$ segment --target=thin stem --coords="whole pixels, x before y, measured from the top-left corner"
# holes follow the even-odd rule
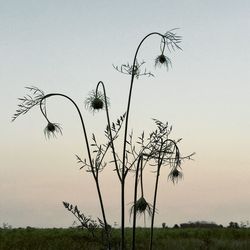
[[[143,181],[143,164],[141,164],[140,169],[140,180],[141,192],[141,196],[144,197]]]
[[[161,50],[163,55],[165,49],[166,43],[166,42],[163,43],[163,48]],[[164,40],[165,41],[165,37]]]
[[[162,158],[160,153],[162,149],[163,144],[164,144],[161,139],[161,146],[159,152],[158,162],[157,171],[155,187],[154,195],[153,206],[152,217],[151,221],[150,236],[150,250],[152,250],[153,237],[154,225],[154,219],[156,207],[156,203],[158,187],[160,172],[160,170],[164,156],[164,152]]]
[[[152,217],[151,221],[150,236],[150,250],[152,250],[153,236],[154,219],[156,207],[156,202],[158,187],[159,178],[160,174],[160,166],[158,166],[157,171],[156,181],[155,186],[154,197],[153,206]]]
[[[161,34],[157,32],[152,32],[143,38],[137,48],[135,53],[133,62],[132,71],[130,87],[128,99],[127,109],[126,113],[125,128],[124,138],[123,153],[123,168],[122,172],[124,172],[125,167],[124,164],[125,162],[126,146],[127,133],[128,127],[128,121],[130,109],[130,106],[132,94],[133,85],[135,74],[134,70],[136,62],[137,56],[137,55],[142,44],[149,36],[154,35],[158,35],[165,39],[164,35]]]
[[[106,234],[108,242],[108,249],[111,250],[110,240],[110,236],[109,227],[106,219],[104,206],[102,198],[102,195],[100,189],[98,178],[95,178],[95,181],[98,194],[101,208],[105,229]]]
[[[121,189],[121,250],[124,250],[125,248],[125,181],[123,171],[122,172]]]
[[[136,206],[137,196],[138,182],[138,178],[140,166],[142,167],[143,157],[144,156],[140,156],[137,163],[136,173],[135,177],[134,194],[134,201],[133,206],[134,204],[133,211],[133,225],[132,242],[132,250],[135,250],[135,239],[136,223]]]
[[[150,248],[148,249],[152,250],[153,244],[153,238],[154,224],[154,220],[156,208],[156,204],[158,188],[159,179],[160,173],[160,169],[163,163],[164,157],[167,152],[164,150],[162,151],[163,146],[165,143],[166,145],[168,141],[174,145],[176,151],[178,148],[176,144],[173,140],[169,139],[164,140],[166,141],[161,140],[161,146],[159,152],[158,162],[157,167],[157,171],[155,187],[154,195],[153,206],[152,217],[151,221],[150,236]],[[161,154],[162,152],[162,156]]]
[[[66,95],[59,93],[50,93],[52,94],[48,94],[43,97],[40,102],[40,109],[43,115],[48,122],[50,122],[49,121],[46,115],[43,110],[41,105],[43,100],[44,100],[50,97],[55,96],[61,96],[71,101],[77,110],[77,111],[79,115],[82,126],[83,131],[86,145],[87,149],[88,156],[90,165],[92,171],[94,170],[93,163],[92,164],[90,149],[87,134],[85,126],[82,115],[80,111],[80,110],[77,105],[71,98]]]
[[[43,115],[48,122],[50,121],[48,119],[42,108],[42,101],[46,99],[47,98],[54,96],[60,96],[65,98],[72,102],[77,110],[77,111],[79,115],[82,126],[83,131],[86,145],[87,149],[88,156],[92,174],[95,180],[95,182],[97,190],[102,213],[103,219],[105,226],[105,230],[107,234],[108,240],[109,242],[108,231],[108,225],[106,219],[104,207],[102,197],[98,180],[98,170],[95,174],[95,172],[92,160],[91,161],[91,156],[89,144],[86,130],[82,115],[79,108],[75,102],[69,97],[66,95],[59,93],[50,93],[52,94],[48,94],[43,97],[40,102],[40,109]],[[110,241],[109,244],[109,249],[111,249],[110,245]]]
[[[113,140],[111,129],[109,113],[108,108],[107,97],[104,83],[101,81],[99,81],[96,88],[96,94],[98,91],[98,87],[101,85],[103,89],[104,96],[105,102],[105,107],[107,119],[108,124],[108,128],[109,132],[110,140],[112,151],[113,156],[116,170],[117,173],[120,181],[121,181],[121,177],[118,167],[117,159],[115,153],[115,149],[114,145]]]
[[[135,53],[133,62],[131,80],[127,106],[125,124],[124,140],[123,149],[123,159],[122,163],[121,188],[121,249],[124,250],[125,244],[125,196],[124,192],[125,192],[125,171],[126,165],[125,167],[126,149],[127,139],[128,123],[130,107],[133,85],[135,74],[134,70],[135,68],[136,63],[137,55],[142,44],[149,36],[154,35],[158,35],[165,39],[164,35],[161,34],[157,32],[152,32],[143,38],[139,44],[137,48]]]

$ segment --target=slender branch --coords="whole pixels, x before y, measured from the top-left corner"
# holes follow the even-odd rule
[[[142,164],[143,160],[143,156],[141,154],[138,160],[135,177],[134,192],[134,199],[133,216],[133,225],[132,242],[132,250],[135,250],[135,239],[136,223],[136,205],[137,197],[138,181],[138,176],[140,167]]]
[[[121,181],[121,177],[118,167],[117,159],[116,158],[115,149],[114,145],[113,140],[111,129],[109,113],[108,109],[107,98],[105,87],[104,83],[101,81],[99,81],[96,88],[96,93],[98,93],[98,87],[101,85],[103,89],[105,101],[105,107],[107,119],[109,131],[110,140],[112,151],[113,156],[116,170],[117,173],[120,181]]]
[[[125,176],[126,178],[125,171],[126,151],[126,144],[128,127],[128,123],[130,108],[131,99],[132,95],[133,84],[135,75],[134,69],[136,65],[137,55],[142,44],[148,37],[152,35],[156,35],[160,36],[164,39],[165,39],[164,35],[161,34],[157,32],[152,32],[143,38],[139,44],[136,50],[134,57],[133,64],[130,87],[128,99],[128,101],[126,113],[125,126],[124,138],[123,151],[122,171],[121,196],[121,238],[122,236],[121,249],[123,250],[125,246],[125,228],[124,230],[125,224],[125,193],[124,195],[125,189]]]
[[[83,131],[86,145],[87,149],[88,156],[90,164],[92,170],[94,170],[93,163],[92,164],[90,149],[87,134],[85,126],[82,115],[79,108],[75,102],[69,97],[66,95],[59,93],[52,93],[44,96],[40,101],[40,109],[43,115],[47,121],[49,121],[46,114],[44,112],[42,108],[42,101],[50,97],[55,96],[60,96],[65,98],[72,102],[75,107],[76,108],[79,115],[82,126]]]
[[[152,217],[151,221],[150,236],[150,250],[152,250],[153,236],[153,234],[154,220],[156,205],[156,200],[157,196],[158,186],[160,171],[160,166],[158,166],[157,171],[156,179],[155,188],[154,197],[153,206]]]
[[[78,113],[81,121],[83,131],[86,144],[89,161],[90,163],[91,171],[95,180],[96,185],[99,199],[102,213],[104,224],[105,222],[105,230],[107,234],[108,239],[109,239],[108,232],[108,228],[105,213],[102,197],[98,180],[98,171],[95,172],[95,167],[94,169],[93,163],[91,159],[91,156],[89,144],[86,130],[82,115],[79,108],[75,102],[69,97],[66,95],[59,93],[52,93],[44,96],[40,101],[40,109],[43,115],[48,122],[50,121],[48,119],[42,108],[42,101],[46,99],[47,98],[54,96],[60,96],[65,98],[72,102],[77,110]],[[110,247],[109,245],[109,249],[111,249]]]
[[[161,154],[159,152],[158,163],[156,179],[154,195],[153,208],[151,223],[150,234],[150,250],[152,250],[153,236],[154,219],[156,206],[156,202],[158,187],[159,178],[160,174],[160,170],[162,163],[162,159],[164,158],[161,158]],[[161,147],[162,149],[162,144]]]
[[[126,113],[125,126],[124,140],[123,151],[123,171],[122,175],[124,175],[124,171],[125,167],[124,165],[125,161],[126,145],[127,134],[128,126],[128,121],[130,109],[130,106],[132,94],[133,85],[135,74],[134,72],[131,76],[130,90],[129,91],[128,101]],[[165,39],[164,35],[161,34],[157,32],[152,32],[143,38],[137,48],[134,57],[133,64],[132,68],[133,66],[133,70],[136,64],[137,55],[142,44],[149,36],[154,35],[158,35]]]
[[[167,141],[168,142],[172,143],[174,145],[175,151],[176,151],[174,161],[179,160],[179,150],[175,142],[171,139],[167,138],[164,142],[162,138],[161,139],[161,145],[159,151],[158,150],[159,155],[157,161],[157,170],[155,186],[154,194],[153,207],[152,217],[151,221],[150,236],[150,248],[148,249],[152,250],[153,244],[153,236],[154,220],[156,208],[156,204],[158,188],[160,172],[161,167],[163,164],[165,159],[165,155],[168,154],[168,150],[167,152],[168,147],[166,146],[166,149],[163,148],[164,143],[166,145],[167,145]],[[173,153],[172,151],[171,156]]]

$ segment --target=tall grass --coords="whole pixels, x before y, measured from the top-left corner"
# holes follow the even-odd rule
[[[98,231],[94,238],[87,230],[77,229],[30,229],[0,229],[0,250],[67,250],[81,250],[85,249],[92,250],[105,250],[102,246],[102,230]],[[154,248],[158,250],[214,250],[250,250],[250,229],[231,229],[227,228],[211,229],[163,229],[155,228],[155,240],[153,244]],[[144,250],[148,249],[150,237],[150,229],[138,228],[136,242],[136,250]],[[111,243],[113,250],[119,249],[120,241],[120,234],[118,229],[113,229]],[[132,228],[126,228],[125,233],[126,234],[125,249],[130,250],[131,248]]]

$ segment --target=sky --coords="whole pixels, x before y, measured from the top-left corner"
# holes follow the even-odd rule
[[[135,81],[132,97],[129,125],[129,131],[133,130],[135,136],[144,131],[148,133],[155,128],[152,118],[156,118],[173,126],[172,139],[183,138],[179,145],[182,155],[196,153],[192,160],[183,162],[182,166],[184,177],[176,186],[167,179],[169,168],[164,168],[161,172],[157,205],[158,213],[155,219],[155,225],[160,226],[164,222],[169,226],[190,221],[211,221],[227,226],[230,221],[243,222],[250,220],[250,153],[250,116],[249,112],[250,78],[249,68],[250,64],[250,4],[249,0],[229,1],[201,0],[115,1],[80,0],[68,1],[31,1],[0,0],[0,76],[1,96],[0,191],[0,225],[7,223],[15,227],[70,227],[75,219],[62,205],[63,200],[77,205],[82,212],[95,218],[102,216],[92,175],[80,169],[74,155],[86,157],[86,148],[79,120],[73,106],[62,98],[51,98],[47,104],[48,114],[53,122],[60,123],[63,128],[63,135],[51,140],[45,140],[43,130],[47,124],[37,107],[12,123],[11,118],[17,107],[18,102],[17,98],[27,94],[26,86],[37,86],[46,93],[55,92],[66,94],[74,99],[82,111],[89,139],[94,132],[99,141],[104,141],[103,132],[106,125],[105,115],[102,111],[94,115],[84,108],[84,101],[89,92],[94,89],[98,81],[102,80],[105,84],[107,93],[110,99],[110,112],[111,120],[115,120],[125,112],[130,82],[130,77],[115,71],[112,65],[119,65],[132,62],[136,47],[144,36],[153,31],[163,33],[174,28],[178,28],[175,32],[183,37],[181,46],[183,50],[169,53],[173,66],[169,70],[154,68],[154,59],[160,54],[159,37],[151,37],[142,45],[138,57],[155,76],[151,78],[143,77]],[[108,221],[111,225],[117,222],[120,226],[120,188],[118,179],[111,166],[101,173],[100,180]],[[145,196],[148,201],[152,201],[155,176],[150,166],[145,175]],[[127,215],[133,195],[133,174],[127,179],[126,200],[126,226],[132,226]],[[140,217],[138,225],[143,225],[143,221]]]

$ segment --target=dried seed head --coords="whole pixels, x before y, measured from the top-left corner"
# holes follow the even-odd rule
[[[174,168],[170,173],[168,177],[173,183],[177,183],[180,178],[181,180],[183,176],[182,172],[181,172],[176,168]]]
[[[91,103],[92,108],[96,110],[103,109],[104,104],[102,100],[99,98],[97,97],[93,99]]]
[[[93,91],[90,92],[89,95],[85,101],[85,107],[94,113],[96,111],[102,110],[104,108],[105,102],[105,97],[103,93],[98,91],[97,93],[94,89]],[[107,104],[109,105],[108,98],[107,100]]]
[[[58,133],[62,134],[62,129],[59,124],[55,123],[48,122],[48,123],[44,130],[45,137],[49,139],[51,136],[56,137],[56,133]]]
[[[172,173],[173,177],[177,178],[180,174],[180,172],[176,169],[174,169]]]
[[[48,131],[53,133],[56,129],[55,125],[52,123],[48,123],[47,128]]]
[[[137,200],[135,204],[134,203],[130,209],[130,217],[133,213],[135,208],[135,213],[138,215],[145,214],[147,212],[149,215],[150,217],[152,214],[152,205],[146,201],[144,197],[143,196]]]
[[[165,65],[168,70],[169,68],[169,64],[170,66],[172,65],[171,62],[170,58],[169,58],[162,53],[162,54],[156,57],[155,62],[155,67],[157,66],[162,67],[160,66]]]
[[[166,57],[162,54],[161,54],[158,59],[161,64],[165,63],[166,61]]]

